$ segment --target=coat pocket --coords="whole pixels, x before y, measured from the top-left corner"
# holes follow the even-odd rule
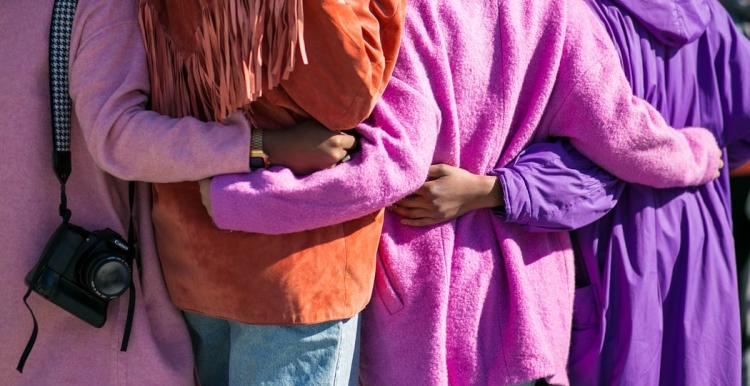
[[[575,290],[572,336],[568,362],[568,372],[571,379],[575,381],[575,385],[588,386],[594,386],[598,384],[601,362],[600,351],[602,338],[600,329],[598,300],[594,287],[590,285]]]
[[[375,280],[375,284],[376,290],[380,298],[383,302],[389,313],[392,315],[402,310],[404,306],[404,304],[401,297],[396,290],[391,280],[391,277],[384,264],[380,255],[378,255],[376,260],[377,262]]]

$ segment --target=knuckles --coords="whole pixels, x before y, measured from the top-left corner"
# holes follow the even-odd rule
[[[342,148],[343,146],[343,140],[340,135],[335,135],[333,136],[328,138],[327,142],[330,147],[337,148]]]
[[[446,166],[443,164],[433,165],[435,171],[440,174],[443,175],[447,174],[446,173]]]

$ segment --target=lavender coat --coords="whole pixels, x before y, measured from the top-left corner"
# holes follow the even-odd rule
[[[700,188],[657,190],[640,185],[623,183],[597,167],[566,143],[535,145],[508,167],[497,170],[506,192],[506,220],[537,231],[574,229],[592,223],[574,232],[573,241],[581,261],[575,303],[573,340],[569,367],[571,382],[578,385],[738,385],[740,381],[740,337],[736,274],[731,227],[728,167],[724,168],[721,177]],[[605,0],[592,4],[618,48],[625,72],[636,93],[654,105],[675,128],[696,125],[709,127],[728,154],[728,165],[739,166],[750,154],[750,44],[734,27],[731,19],[715,0],[655,1]]]

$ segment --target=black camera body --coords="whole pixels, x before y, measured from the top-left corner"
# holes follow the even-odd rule
[[[88,323],[98,328],[102,327],[106,321],[108,301],[118,298],[132,286],[132,270],[133,250],[124,239],[112,230],[107,229],[90,232],[78,226],[66,222],[61,224],[49,240],[37,264],[26,277],[26,282],[31,289],[55,304]]]

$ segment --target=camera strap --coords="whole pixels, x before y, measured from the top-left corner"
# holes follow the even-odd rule
[[[66,184],[72,170],[71,151],[71,122],[72,102],[69,92],[69,58],[72,29],[79,0],[54,0],[49,39],[49,80],[53,144],[53,169],[60,185],[60,198],[59,213],[64,223],[68,223],[73,214],[67,205]],[[136,265],[140,276],[141,264],[134,219],[135,182],[130,181],[128,191],[129,219],[127,242],[133,249],[132,262]],[[17,371],[22,373],[26,362],[35,344],[38,334],[38,323],[34,313],[27,301],[33,291],[30,285],[23,298],[23,302],[31,314],[33,322],[33,330],[17,366]],[[131,333],[136,299],[134,282],[129,289],[129,298],[127,315],[121,347],[121,351],[126,351]]]
[[[65,187],[72,168],[70,145],[71,141],[71,119],[72,103],[69,93],[69,57],[72,28],[77,6],[77,0],[56,0],[54,4],[49,39],[49,87],[50,93],[53,142],[53,168],[60,185],[60,200],[59,213],[65,223],[69,222],[72,213],[68,208]]]
[[[135,227],[135,215],[134,211],[135,203],[135,183],[131,181],[128,188],[129,218],[127,240],[128,244],[132,249],[134,266],[137,266],[139,281],[142,287],[142,268],[138,242],[137,231]],[[129,293],[128,309],[120,351],[125,352],[127,350],[131,333],[134,314],[136,297],[135,290],[135,282],[133,279]]]
[[[49,83],[51,108],[53,155],[53,168],[60,185],[60,200],[59,213],[64,223],[70,222],[71,212],[67,206],[67,199],[65,189],[65,185],[71,172],[70,134],[72,102],[68,90],[68,65],[72,28],[77,6],[77,0],[55,0],[53,8],[49,40]],[[17,366],[17,371],[22,373],[26,362],[35,344],[38,334],[38,322],[32,309],[28,303],[28,299],[33,291],[30,285],[23,298],[23,302],[31,314],[33,322],[33,330]]]

